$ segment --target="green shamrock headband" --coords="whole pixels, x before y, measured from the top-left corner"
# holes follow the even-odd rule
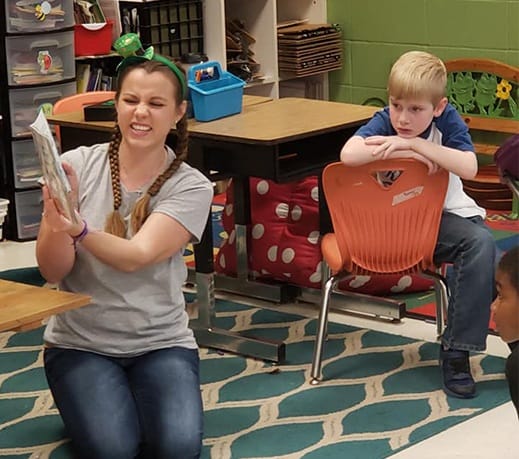
[[[182,96],[184,100],[187,95],[187,86],[185,77],[181,70],[171,61],[165,57],[154,52],[153,45],[144,50],[137,34],[133,33],[127,33],[116,40],[113,45],[117,53],[121,55],[124,59],[117,65],[117,73],[119,74],[124,68],[149,60],[157,61],[166,66],[174,73],[180,83],[182,90]]]

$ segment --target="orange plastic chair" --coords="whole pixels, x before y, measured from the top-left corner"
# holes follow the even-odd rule
[[[80,111],[86,106],[92,104],[101,103],[115,98],[115,91],[91,91],[89,92],[79,93],[59,99],[54,105],[53,110],[53,114],[59,114],[71,112]],[[55,128],[56,137],[59,143],[61,141],[59,128],[57,125]]]
[[[328,165],[323,171],[322,186],[331,217],[334,232],[324,235],[321,244],[323,258],[332,274],[323,285],[320,311],[311,372],[311,384],[318,384],[321,379],[322,356],[327,326],[330,296],[339,281],[354,275],[419,274],[434,280],[435,289],[438,335],[442,332],[448,297],[447,284],[434,265],[433,258],[449,177],[446,169],[429,176],[426,166],[420,162],[408,159],[387,159],[352,168],[339,162]],[[401,171],[400,176],[390,185],[383,185],[378,177],[386,171]]]

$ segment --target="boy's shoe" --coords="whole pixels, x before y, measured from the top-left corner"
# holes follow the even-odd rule
[[[461,350],[445,350],[440,345],[440,359],[439,361],[443,379],[443,386],[444,390],[448,395],[465,399],[474,397],[476,392],[475,383],[470,371],[469,352]]]

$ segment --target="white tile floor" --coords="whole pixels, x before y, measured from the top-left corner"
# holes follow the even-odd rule
[[[395,459],[519,459],[518,435],[519,429],[519,422],[512,403],[508,403],[462,423],[401,452],[390,457]],[[331,320],[357,326],[431,341],[435,340],[435,325],[412,319],[406,319],[396,324],[355,315],[332,313]],[[13,268],[35,266],[34,242],[19,243],[8,241],[0,242],[0,271]],[[508,348],[497,336],[489,336],[487,343],[487,353],[503,357],[508,355]],[[315,309],[312,305],[295,305],[301,314],[315,314]],[[288,308],[294,313],[294,305],[284,305],[279,308]]]

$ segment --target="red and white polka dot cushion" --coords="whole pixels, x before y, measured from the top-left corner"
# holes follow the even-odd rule
[[[319,240],[318,185],[316,176],[286,184],[278,184],[273,181],[255,178],[250,178],[251,223],[248,234],[249,269],[256,278],[280,280],[304,287],[321,288],[321,256]],[[340,287],[347,290],[378,295],[383,294],[426,290],[431,287],[432,282],[419,276],[386,275],[388,276],[356,276],[341,283]],[[230,275],[236,275],[235,233],[234,229],[232,184],[227,189],[227,199],[222,218],[223,228],[229,236],[223,243],[217,255],[215,267],[216,271]]]
[[[251,219],[251,246],[252,250],[251,269],[256,275],[290,282],[290,283],[318,288],[321,281],[320,265],[321,259],[319,240],[318,189],[316,177],[312,177],[288,184],[281,184],[261,179],[250,179]]]

